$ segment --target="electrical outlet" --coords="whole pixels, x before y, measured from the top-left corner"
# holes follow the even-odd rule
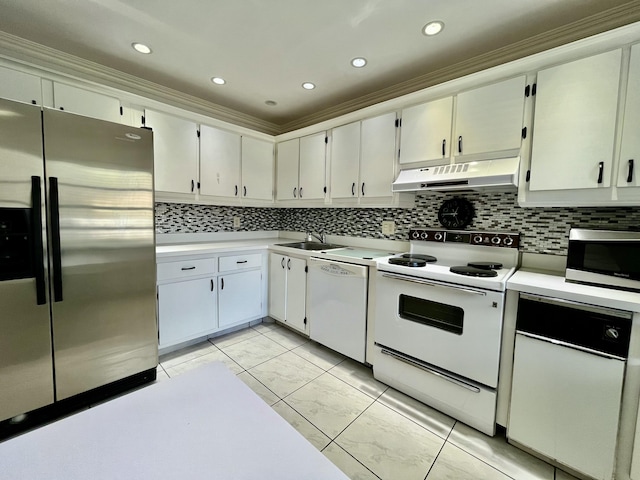
[[[241,218],[238,216],[234,216],[233,219],[233,227],[236,228],[240,228],[241,224]]]
[[[385,235],[393,235],[395,232],[395,222],[393,221],[383,221],[382,224],[382,234]]]

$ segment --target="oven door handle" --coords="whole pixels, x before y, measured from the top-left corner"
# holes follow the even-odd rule
[[[482,296],[486,296],[487,293],[485,291],[451,285],[444,284],[425,280],[412,277],[408,277],[403,275],[387,273],[383,273],[382,276],[387,278],[425,285],[439,287],[448,288],[463,292]]]
[[[435,376],[436,376],[475,393],[480,393],[480,388],[435,370],[412,358],[394,351],[387,350],[386,348],[381,347],[381,353],[390,356],[395,359],[420,369]]]

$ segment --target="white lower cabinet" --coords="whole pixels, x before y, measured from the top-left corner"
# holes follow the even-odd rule
[[[220,329],[245,321],[250,318],[254,318],[260,316],[262,308],[262,272],[259,270],[250,271],[219,276],[218,281],[218,325]]]
[[[159,344],[159,349],[190,340],[208,334],[217,328],[217,311],[216,307],[217,301],[217,294],[215,286],[215,277],[176,282],[158,286]]]
[[[306,316],[306,299],[307,269],[306,260],[270,252],[269,261],[269,315],[304,333],[308,333],[308,328]]]

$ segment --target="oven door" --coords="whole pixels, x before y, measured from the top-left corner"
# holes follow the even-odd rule
[[[440,282],[398,274],[378,271],[376,275],[376,300],[375,339],[376,343],[440,368],[493,388],[497,385],[504,302],[504,292],[490,291]]]

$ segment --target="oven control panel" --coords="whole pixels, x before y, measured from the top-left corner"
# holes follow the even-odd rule
[[[494,232],[477,232],[429,229],[411,229],[409,235],[409,241],[420,241],[450,243],[460,243],[472,245],[479,245],[508,248],[518,248],[520,244],[520,234],[516,233]]]

